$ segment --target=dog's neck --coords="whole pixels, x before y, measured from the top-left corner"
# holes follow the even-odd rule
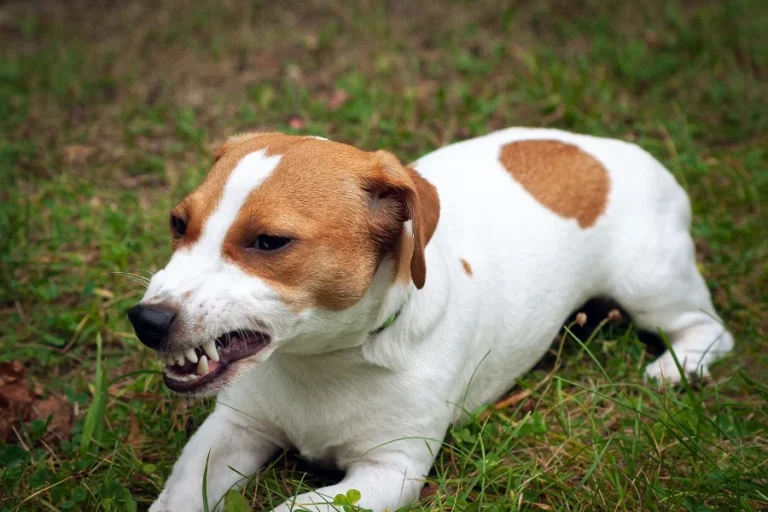
[[[443,254],[447,249],[437,236],[427,248],[428,274],[425,288],[418,290],[410,279],[403,279],[402,263],[393,258],[386,258],[380,265],[365,296],[355,305],[342,312],[330,312],[314,311],[297,328],[296,335],[271,356],[301,365],[302,360],[310,362],[322,359],[345,361],[350,364],[372,365],[392,369],[406,364],[412,344],[423,339],[446,314],[450,290],[451,277]]]
[[[297,362],[301,358],[312,359],[341,356],[348,362],[357,362],[392,368],[398,366],[408,349],[409,340],[422,339],[424,332],[412,333],[413,324],[418,326],[420,331],[429,329],[444,313],[447,292],[439,287],[435,288],[435,283],[445,283],[449,277],[442,275],[446,270],[442,261],[438,260],[429,268],[431,282],[420,291],[409,281],[393,280],[395,262],[385,260],[375,275],[368,292],[359,303],[341,313],[327,313],[332,322],[309,320],[301,327],[296,337],[275,353],[272,357],[282,357]],[[321,311],[312,313],[323,318]],[[317,328],[321,323],[324,328]]]
[[[369,336],[375,336],[379,334],[389,327],[395,322],[402,312],[402,311],[406,304],[402,304],[404,305],[398,309],[391,315],[386,319],[384,323],[375,329],[369,332]]]

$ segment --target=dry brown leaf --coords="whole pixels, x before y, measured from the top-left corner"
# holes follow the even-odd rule
[[[507,408],[520,402],[526,398],[531,395],[531,391],[526,389],[518,393],[500,401],[493,406],[497,409]]]
[[[73,417],[73,411],[71,405],[63,398],[52,395],[46,399],[37,401],[32,404],[32,414],[30,419],[39,419],[45,421],[51,418],[47,431],[48,434],[59,439],[64,440],[69,439]]]
[[[0,406],[6,408],[10,408],[13,412],[20,411],[30,405],[34,400],[34,395],[22,382],[16,382],[0,387]]]
[[[13,426],[18,423],[19,419],[25,419],[28,415],[34,396],[22,383],[14,383],[0,386],[0,441],[8,440],[12,433]]]
[[[24,420],[28,415],[34,395],[23,382],[24,368],[22,363],[15,361],[10,363],[0,363],[0,440],[5,441],[11,436],[14,426],[19,419]]]
[[[438,487],[437,483],[433,482],[428,482],[422,489],[420,495],[420,499],[424,499],[433,496],[437,493]]]
[[[23,364],[19,361],[16,361],[8,363],[0,363],[0,386],[17,381],[23,376],[24,372]]]
[[[69,164],[85,162],[90,155],[96,150],[93,147],[84,145],[69,145],[64,147],[63,152],[64,158]]]
[[[13,428],[20,423],[39,419],[45,421],[52,417],[48,429],[49,435],[61,439],[69,439],[73,416],[72,406],[63,398],[51,395],[46,399],[40,399],[43,393],[42,389],[39,385],[31,386],[25,377],[25,370],[21,362],[16,361],[11,363],[0,363],[0,441],[8,440],[13,432]]]
[[[494,404],[494,409],[504,409],[510,407],[519,403],[531,395],[531,390],[524,390],[515,394],[499,401]],[[492,412],[487,410],[480,415],[480,419],[483,420],[487,419]]]
[[[131,411],[129,412],[130,424],[130,429],[129,434],[127,440],[127,444],[134,448],[137,454],[140,452],[143,440],[142,439],[141,433],[138,421],[134,413]]]

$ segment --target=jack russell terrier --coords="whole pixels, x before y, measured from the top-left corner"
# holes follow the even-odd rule
[[[333,497],[354,488],[361,493],[360,507],[391,512],[417,499],[449,426],[462,418],[462,412],[497,400],[545,354],[568,315],[590,298],[609,297],[617,301],[641,329],[665,331],[684,371],[706,377],[710,363],[733,348],[733,339],[716,314],[705,282],[697,269],[690,229],[691,213],[688,197],[671,174],[647,152],[630,143],[548,129],[511,128],[444,147],[407,166],[385,151],[368,152],[318,137],[254,132],[229,138],[215,153],[216,162],[203,184],[174,208],[170,216],[174,253],[166,267],[153,276],[143,300],[128,312],[138,338],[165,361],[164,382],[173,391],[191,396],[217,395],[217,407],[188,442],[151,511],[191,512],[203,510],[202,481],[206,465],[209,507],[220,506],[222,495],[266,464],[278,451],[292,446],[311,460],[329,462],[347,471],[340,483],[292,498],[274,510],[333,511]],[[674,383],[682,377],[669,351],[645,368],[646,377]]]

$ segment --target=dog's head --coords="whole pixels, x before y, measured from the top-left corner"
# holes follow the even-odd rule
[[[344,339],[343,333],[364,330],[370,320],[365,314],[349,315],[377,285],[384,290],[397,283],[422,288],[426,277],[424,250],[435,229],[439,214],[439,200],[433,185],[383,150],[371,153],[325,139],[269,133],[233,136],[216,153],[217,160],[204,182],[172,210],[170,218],[174,252],[166,267],[153,276],[143,300],[128,313],[140,341],[159,352],[166,362],[165,383],[175,391],[207,395],[221,389],[237,375],[265,360],[275,350],[316,353],[339,348],[334,339]]]

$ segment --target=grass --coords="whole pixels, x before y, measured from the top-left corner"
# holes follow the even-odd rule
[[[642,382],[642,368],[651,356],[631,323],[590,315],[589,326],[562,334],[543,363],[519,380],[507,407],[475,411],[470,422],[450,432],[416,510],[676,510],[768,510],[768,225],[765,204],[768,188],[768,3],[652,0],[616,5],[596,1],[446,2],[292,2],[288,8],[257,1],[246,3],[183,0],[155,3],[133,1],[8,4],[0,9],[0,361],[22,361],[30,383],[66,400],[76,414],[69,436],[53,440],[44,419],[22,422],[0,447],[0,510],[137,510],[154,499],[188,436],[200,424],[212,404],[179,400],[163,388],[156,364],[135,338],[124,314],[143,292],[138,279],[161,267],[170,255],[167,210],[200,180],[212,163],[211,148],[231,133],[246,129],[267,129],[323,135],[368,149],[387,148],[407,160],[447,143],[511,125],[550,126],[637,141],[662,161],[688,189],[693,202],[700,263],[717,305],[737,338],[736,354],[715,368],[711,385],[660,391]],[[244,494],[253,510],[267,510],[287,496],[333,477],[311,470],[298,456],[282,455],[248,484]]]

